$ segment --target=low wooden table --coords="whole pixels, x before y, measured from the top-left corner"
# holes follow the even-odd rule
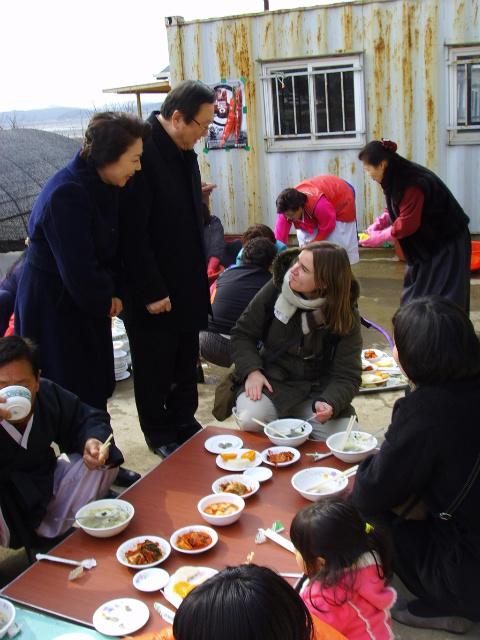
[[[121,565],[116,558],[116,550],[121,543],[133,537],[145,535],[161,536],[169,541],[171,534],[180,527],[197,524],[205,524],[197,509],[199,498],[212,493],[211,486],[214,480],[229,473],[216,466],[216,455],[206,451],[204,442],[213,435],[232,434],[231,430],[206,427],[124,493],[121,496],[134,505],[135,515],[127,529],[117,536],[105,539],[93,538],[79,529],[56,547],[50,554],[77,560],[93,557],[98,563],[95,568],[85,572],[75,581],[67,580],[71,567],[45,561],[38,561],[2,590],[2,595],[16,603],[92,627],[92,618],[96,609],[109,600],[125,597],[135,598],[147,603],[151,614],[149,620],[138,633],[159,630],[166,624],[154,610],[153,603],[159,601],[172,608],[159,592],[149,593],[140,592],[133,586],[132,579],[137,571]],[[160,566],[171,574],[183,565],[206,566],[220,570],[228,565],[236,565],[244,562],[250,552],[255,551],[254,563],[265,565],[279,572],[298,572],[298,568],[293,554],[271,541],[255,545],[255,537],[259,527],[267,528],[279,519],[286,528],[282,535],[287,537],[291,521],[296,512],[309,503],[291,486],[291,478],[297,471],[313,465],[334,467],[343,470],[349,466],[332,456],[314,464],[307,453],[328,451],[325,443],[308,441],[299,447],[301,457],[295,464],[273,470],[273,478],[261,484],[259,491],[248,499],[241,518],[233,525],[216,528],[220,540],[213,549],[197,555],[183,554],[173,549],[169,557]],[[245,447],[261,451],[272,445],[263,433],[234,432],[242,439]]]

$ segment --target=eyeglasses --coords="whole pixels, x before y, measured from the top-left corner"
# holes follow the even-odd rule
[[[203,131],[208,132],[211,125],[210,125],[207,127],[206,127],[201,124],[194,118],[191,119],[203,130]]]

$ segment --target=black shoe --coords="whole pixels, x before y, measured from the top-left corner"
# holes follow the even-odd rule
[[[177,449],[181,446],[176,442],[171,442],[164,445],[161,445],[157,447],[151,446],[149,447],[153,453],[159,456],[163,459],[167,458],[170,455]]]
[[[129,487],[135,483],[135,482],[141,478],[140,474],[130,470],[123,467],[119,467],[118,474],[114,482],[115,485],[123,487]]]
[[[201,364],[198,364],[196,370],[196,378],[197,384],[200,383],[205,383],[204,374],[203,368]]]
[[[103,497],[102,499],[114,499],[118,498],[121,494],[112,490],[113,489],[109,489]]]

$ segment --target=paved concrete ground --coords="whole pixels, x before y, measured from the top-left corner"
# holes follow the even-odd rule
[[[391,335],[391,318],[398,306],[405,264],[397,259],[392,249],[361,249],[361,260],[353,269],[360,282],[362,291],[359,306],[362,316],[387,330]],[[125,466],[144,474],[159,463],[158,457],[148,451],[139,426],[133,395],[132,377],[126,380],[118,383],[115,393],[109,404],[116,440],[125,456]],[[395,400],[403,395],[404,391],[385,391],[357,396],[353,403],[356,409],[362,429],[371,433],[389,424],[392,408]],[[237,429],[233,417],[220,424],[211,414],[215,387],[225,370],[204,362],[205,383],[199,386],[199,407],[196,416],[201,424]],[[27,567],[22,549],[16,552],[0,550],[0,585],[5,584]],[[416,630],[394,622],[394,629],[397,640],[444,640],[452,637],[449,633],[427,630]],[[472,275],[471,299],[471,318],[480,334],[480,273]],[[379,348],[390,354],[388,342],[380,332],[373,328],[363,330],[364,347]],[[480,639],[480,623],[473,630],[463,637]],[[396,582],[394,586],[402,593],[407,593],[402,585]]]

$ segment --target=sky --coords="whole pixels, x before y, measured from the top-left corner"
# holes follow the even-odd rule
[[[19,3],[7,0],[0,12],[0,111],[41,109],[52,106],[82,107],[89,110],[123,103],[127,97],[101,93],[105,89],[154,82],[156,74],[169,65],[167,39],[164,18],[171,15],[183,16],[186,21],[231,15],[263,12],[264,0],[241,0],[238,4],[208,0],[175,0],[171,3],[149,0],[134,2],[130,0],[82,0],[78,2],[59,0]],[[323,4],[334,4],[343,0],[270,0],[270,10],[312,6]],[[150,101],[155,102],[157,97],[153,94]]]

